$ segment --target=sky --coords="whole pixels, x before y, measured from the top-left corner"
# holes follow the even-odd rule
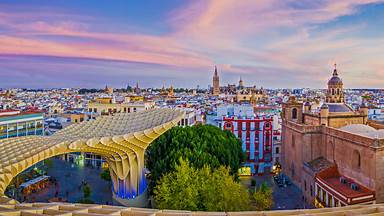
[[[198,84],[202,89],[211,84],[215,64],[217,65],[221,84],[237,83],[241,76],[246,85],[268,88],[324,88],[331,74],[335,63],[346,88],[383,88],[384,80],[384,0],[200,0],[54,0],[1,0],[0,5],[0,88],[43,88],[60,87],[101,88],[106,85],[118,88],[139,83],[140,87],[161,87],[164,81],[167,86],[195,88]]]

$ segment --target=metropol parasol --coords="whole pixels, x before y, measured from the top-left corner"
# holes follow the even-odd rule
[[[0,196],[3,196],[6,189],[13,178],[26,169],[39,162],[51,157],[72,152],[90,152],[103,156],[108,164],[110,171],[113,184],[113,190],[114,196],[120,199],[133,199],[143,193],[147,187],[143,170],[144,166],[144,153],[149,144],[158,137],[172,127],[177,125],[180,120],[183,116],[183,112],[179,110],[167,109],[154,109],[148,111],[133,113],[118,113],[111,116],[104,116],[100,117],[95,120],[72,125],[58,132],[51,136],[34,136],[18,137],[2,140],[0,142]]]

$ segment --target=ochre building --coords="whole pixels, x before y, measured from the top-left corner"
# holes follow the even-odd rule
[[[300,102],[292,95],[287,102],[283,104],[282,120],[282,158],[283,172],[291,178],[303,191],[305,201],[313,203],[318,207],[329,207],[342,206],[365,203],[382,203],[384,199],[384,154],[383,150],[384,140],[384,130],[380,130],[368,125],[368,108],[363,105],[358,110],[354,110],[344,103],[343,83],[336,68],[328,82],[328,87],[325,101],[319,108],[313,109],[309,102]]]

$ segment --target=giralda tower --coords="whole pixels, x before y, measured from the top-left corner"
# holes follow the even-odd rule
[[[217,68],[215,65],[215,69],[213,79],[213,95],[218,96],[220,93],[220,89],[219,78],[217,70]]]

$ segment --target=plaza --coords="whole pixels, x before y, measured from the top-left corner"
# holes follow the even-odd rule
[[[260,175],[242,177],[240,178],[242,183],[249,188],[252,189],[254,188],[251,185],[251,181],[254,180],[256,181],[256,186],[259,187],[263,183],[267,184],[272,189],[273,203],[272,210],[288,210],[308,208],[313,208],[313,206],[309,204],[304,202],[301,190],[296,186],[294,184],[290,185],[285,185],[281,188],[273,179],[273,175],[265,173],[266,174]]]

